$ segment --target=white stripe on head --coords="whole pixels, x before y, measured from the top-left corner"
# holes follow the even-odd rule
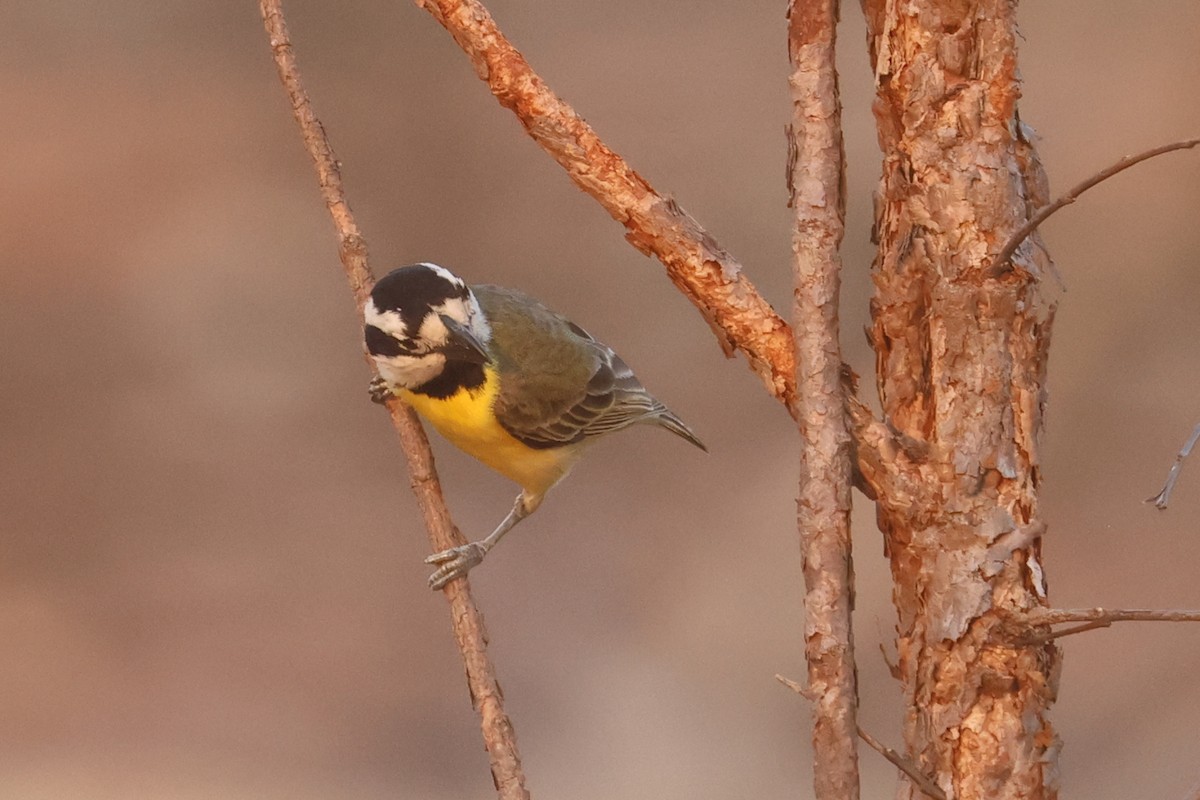
[[[407,327],[400,315],[394,312],[383,312],[378,309],[372,299],[368,298],[363,309],[364,323],[374,326],[399,339],[408,339]]]
[[[431,262],[417,262],[417,266],[425,267],[455,286],[464,286],[465,282],[460,278],[448,270],[441,266]]]

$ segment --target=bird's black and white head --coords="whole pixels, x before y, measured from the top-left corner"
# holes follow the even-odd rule
[[[418,263],[393,270],[376,283],[364,308],[365,346],[384,380],[395,386],[425,393],[448,395],[462,386],[477,386],[483,382],[483,365],[489,361],[487,347],[491,332],[477,302],[466,283],[446,269],[432,263]]]

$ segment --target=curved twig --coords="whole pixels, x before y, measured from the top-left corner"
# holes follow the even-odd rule
[[[338,234],[340,259],[360,311],[368,296],[374,281],[368,265],[366,245],[346,201],[337,162],[321,124],[316,116],[300,78],[280,0],[261,0],[260,8],[279,73],[316,170],[322,193]],[[443,590],[450,604],[453,631],[464,662],[471,698],[480,717],[484,741],[490,758],[494,782],[501,800],[529,800],[514,731],[503,705],[503,700],[487,650],[487,636],[482,616],[474,602],[466,577],[451,581]],[[413,490],[421,510],[432,547],[437,552],[466,542],[454,524],[444,501],[427,438],[413,410],[394,398],[386,404],[406,456]]]
[[[1066,193],[1053,202],[1039,209],[1017,232],[1013,234],[995,258],[989,271],[992,277],[997,277],[1011,270],[1010,261],[1016,250],[1032,232],[1050,216],[1065,206],[1074,203],[1082,193],[1136,164],[1159,155],[1178,150],[1193,148],[1200,144],[1200,139],[1190,139],[1154,148],[1133,156],[1125,156],[1115,163],[1073,187]]]

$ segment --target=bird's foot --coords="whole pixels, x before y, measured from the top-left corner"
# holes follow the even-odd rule
[[[430,588],[435,591],[442,588],[453,579],[466,576],[467,572],[482,562],[490,547],[483,542],[473,542],[442,551],[426,558],[424,563],[438,565],[438,569],[429,578]]]
[[[383,405],[395,395],[390,385],[381,377],[377,376],[369,382],[368,393],[372,402]]]

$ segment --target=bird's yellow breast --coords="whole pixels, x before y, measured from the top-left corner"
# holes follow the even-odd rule
[[[494,412],[494,403],[500,387],[500,375],[490,366],[485,368],[485,383],[473,390],[462,388],[447,398],[436,398],[402,389],[399,395],[447,439],[462,450],[523,487],[529,494],[540,496],[564,476],[577,459],[576,447],[537,449],[529,447],[515,438],[502,427]]]

